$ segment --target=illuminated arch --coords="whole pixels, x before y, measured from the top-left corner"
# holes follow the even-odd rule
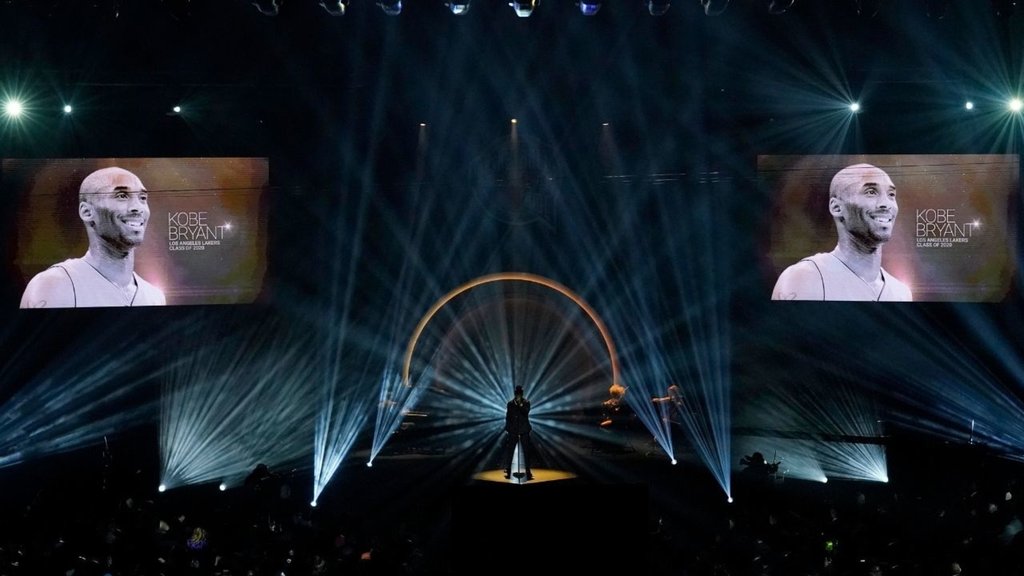
[[[580,297],[565,286],[553,280],[540,276],[527,273],[496,273],[479,277],[463,284],[443,296],[426,312],[417,325],[408,343],[403,364],[403,383],[409,387],[410,369],[413,355],[417,342],[426,326],[436,313],[450,301],[460,294],[483,284],[508,281],[522,281],[541,285],[554,290],[569,298],[586,313],[599,331],[607,349],[612,373],[612,384],[619,383],[619,370],[615,347],[606,326],[596,312]]]

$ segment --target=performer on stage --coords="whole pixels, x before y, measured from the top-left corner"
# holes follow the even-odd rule
[[[505,425],[506,432],[504,462],[504,475],[507,480],[511,477],[511,468],[517,443],[521,445],[521,459],[526,475],[526,480],[532,480],[533,476],[530,467],[530,458],[532,450],[531,432],[532,428],[529,419],[530,401],[525,398],[522,386],[516,385],[514,391],[514,398],[507,403]]]

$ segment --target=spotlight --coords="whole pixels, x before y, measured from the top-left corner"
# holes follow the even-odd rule
[[[654,16],[660,16],[665,14],[670,9],[670,0],[647,0],[646,3],[649,13]]]
[[[227,484],[222,482],[222,483],[219,484],[219,490],[222,491],[222,492],[227,490]]]
[[[849,110],[853,113],[857,113],[860,112],[861,108],[860,104],[857,102],[853,102],[848,105]]]
[[[729,503],[733,503],[734,499],[730,496],[727,497],[727,502]]]
[[[1019,98],[1014,98],[1009,101],[1008,106],[1010,111],[1015,112],[1020,112],[1024,106],[1024,102]]]
[[[677,465],[678,461],[676,460],[678,459],[672,458],[671,463],[673,465]]]
[[[172,112],[175,114],[180,114],[182,110],[181,106],[177,105],[172,108]]]
[[[784,13],[790,9],[795,4],[796,0],[768,0],[768,11],[770,14],[779,15]]]
[[[372,467],[373,465],[372,461],[368,461],[366,465],[368,467]]]
[[[386,15],[397,16],[402,12],[402,4],[401,0],[381,0],[376,3]]]
[[[315,508],[317,506],[317,502],[316,500],[312,500],[310,503],[310,506]]]
[[[469,11],[470,7],[470,0],[465,0],[457,2],[445,2],[445,4],[450,10],[453,14],[458,15],[464,15]]]
[[[344,16],[347,11],[351,0],[320,0],[319,4],[326,12],[332,16]]]
[[[71,114],[73,110],[71,105],[64,105],[63,108],[63,113],[66,114]]]
[[[964,106],[966,110],[973,110],[974,108],[974,103],[971,101],[967,101]]]
[[[819,480],[823,483],[828,483],[828,478],[824,476]]]
[[[509,4],[514,10],[519,17],[527,17],[531,16],[534,10],[539,4],[541,0],[529,0],[524,2],[516,1],[510,2]]]
[[[162,492],[161,493],[165,492],[167,488],[166,485],[161,483],[158,487],[158,492]]]
[[[16,99],[9,99],[4,104],[4,113],[11,118],[19,118],[24,111],[22,103]]]
[[[512,118],[510,122],[514,125],[517,124],[517,120],[516,118]]]
[[[590,16],[597,14],[601,7],[601,0],[578,0],[576,3],[583,15]]]
[[[728,7],[730,0],[701,0],[701,3],[707,16],[714,16],[722,14]]]
[[[279,13],[280,7],[284,0],[253,0],[252,5],[262,14],[268,16],[277,16]]]

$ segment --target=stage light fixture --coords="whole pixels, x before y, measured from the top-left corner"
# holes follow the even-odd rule
[[[219,484],[219,490],[222,491],[222,492],[227,490],[227,484],[222,482],[222,483]]]
[[[381,0],[376,3],[382,10],[386,14],[390,16],[396,16],[401,14],[403,6],[401,0]]]
[[[524,2],[516,1],[510,2],[509,4],[515,11],[518,17],[527,17],[531,16],[534,10],[539,4],[541,0],[529,0]]]
[[[1024,102],[1019,98],[1014,98],[1009,101],[1008,106],[1009,110],[1016,113],[1021,111],[1024,106]]]
[[[973,110],[974,108],[974,103],[971,101],[966,101],[964,106],[966,110]]]
[[[768,11],[770,14],[779,15],[786,12],[795,4],[796,0],[768,0],[767,5]]]
[[[857,102],[853,102],[848,105],[849,110],[853,113],[858,113],[861,111],[861,107],[859,103]]]
[[[601,7],[601,2],[598,0],[578,0],[576,3],[582,14],[588,16],[592,16],[598,13]]]
[[[162,492],[161,493],[165,492],[167,488],[166,485],[161,483],[158,487],[158,492]]]
[[[669,9],[671,4],[669,0],[647,0],[646,3],[649,14],[656,16],[664,15]]]
[[[284,1],[285,0],[253,0],[252,5],[262,14],[268,16],[276,16],[279,14],[280,8]]]
[[[67,114],[71,114],[73,110],[71,105],[64,105],[63,108],[63,113],[67,115]]]
[[[714,16],[721,15],[729,7],[730,0],[701,0],[701,5],[703,6],[705,14],[709,16]]]
[[[16,99],[8,99],[4,104],[4,111],[5,115],[11,118],[17,118],[21,116],[24,111],[23,103]]]
[[[469,11],[470,7],[470,0],[465,0],[458,2],[446,2],[444,3],[454,15],[464,15]]]
[[[344,16],[348,9],[351,0],[320,0],[319,4],[326,12],[332,16]]]
[[[317,502],[318,501],[314,500],[310,502],[310,506],[315,508],[316,506],[317,508]]]

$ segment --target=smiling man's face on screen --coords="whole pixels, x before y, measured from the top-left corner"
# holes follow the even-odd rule
[[[830,199],[830,209],[839,220],[841,225],[852,238],[864,244],[877,244],[890,240],[899,210],[896,195],[896,188],[889,175],[879,168],[869,165],[860,165],[846,169],[839,178],[844,178],[837,190],[837,195]]]
[[[871,154],[863,155],[767,155],[758,157],[759,180],[771,198],[772,209],[765,222],[769,241],[763,254],[765,281],[774,283],[769,292],[772,300],[908,302],[912,301],[999,302],[1011,291],[1018,264],[1015,255],[1017,220],[1013,199],[1019,194],[1019,156],[1011,154]]]
[[[129,158],[0,159],[0,182],[16,203],[12,216],[11,282],[22,285],[19,308],[59,308],[172,305],[249,304],[262,299],[268,240],[265,202],[269,184],[268,159],[257,157],[191,158],[139,157]]]
[[[141,181],[135,174],[119,168],[110,168],[93,173],[83,181],[79,213],[85,223],[102,242],[114,249],[127,250],[142,244],[150,214],[148,202],[148,192]]]

